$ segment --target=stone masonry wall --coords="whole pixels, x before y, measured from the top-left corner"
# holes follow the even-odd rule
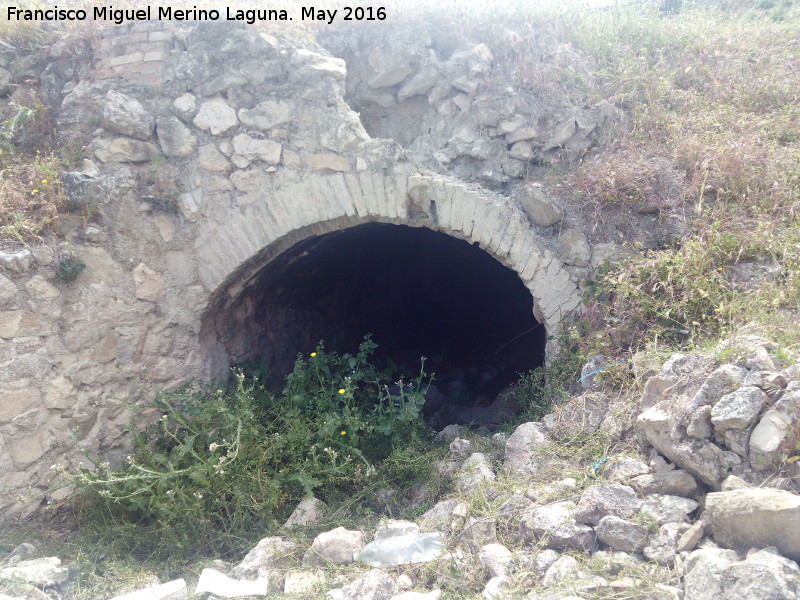
[[[41,76],[43,91],[56,107],[59,133],[64,142],[83,147],[84,165],[63,178],[70,214],[63,220],[63,239],[0,254],[0,475],[0,515],[22,515],[66,491],[48,492],[53,464],[80,460],[81,448],[112,462],[124,459],[130,414],[116,399],[140,397],[140,381],[171,388],[192,380],[224,375],[235,356],[219,333],[219,315],[237,304],[251,279],[284,249],[313,236],[374,221],[428,228],[475,243],[516,272],[533,295],[535,315],[552,333],[582,302],[578,284],[604,256],[603,248],[592,249],[579,227],[540,185],[520,179],[512,193],[502,195],[420,165],[410,151],[391,140],[372,139],[344,97],[348,74],[345,62],[314,46],[293,45],[246,28],[215,24],[184,25],[142,23],[108,30],[88,46],[77,39],[64,39],[50,49]],[[73,256],[87,266],[75,281],[67,284],[56,273],[60,263]],[[517,130],[530,126],[523,115],[507,125],[510,145]],[[480,94],[493,93],[483,84]]]

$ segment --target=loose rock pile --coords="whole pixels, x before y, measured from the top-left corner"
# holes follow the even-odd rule
[[[450,454],[439,470],[454,473],[458,494],[440,500],[415,522],[389,520],[371,534],[339,527],[322,533],[304,544],[287,535],[263,538],[236,566],[204,570],[195,590],[225,597],[274,593],[308,593],[337,600],[434,600],[440,597],[440,588],[420,579],[416,563],[449,564],[483,584],[480,596],[486,599],[576,600],[600,596],[695,600],[769,600],[796,599],[800,591],[800,496],[795,492],[799,477],[793,460],[800,421],[796,408],[800,398],[800,364],[782,365],[769,351],[775,347],[763,338],[741,337],[719,347],[724,363],[709,356],[675,355],[647,380],[640,402],[642,412],[634,424],[647,459],[617,454],[595,464],[587,479],[549,477],[554,465],[562,469],[553,450],[555,437],[571,423],[575,430],[613,429],[602,390],[592,390],[576,397],[540,423],[523,423],[508,437],[466,439],[467,429],[450,425],[437,436],[438,443],[449,443]],[[0,570],[0,580],[23,580],[46,592],[67,593],[75,572],[55,557],[32,559],[35,549],[23,543]],[[121,597],[126,600],[179,598],[187,595],[186,583],[180,579]],[[311,499],[299,506],[286,525],[314,523],[325,507]],[[479,497],[499,507],[489,516],[476,516],[469,499]],[[356,568],[361,560],[379,568]],[[597,417],[598,405],[606,414]]]

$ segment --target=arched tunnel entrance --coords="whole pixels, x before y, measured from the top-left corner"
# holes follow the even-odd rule
[[[436,374],[435,384],[442,394],[435,411],[441,424],[483,421],[487,408],[523,372],[538,367],[544,362],[546,331],[534,318],[532,297],[515,272],[506,267],[476,245],[432,230],[392,224],[370,223],[306,239],[273,258],[241,287],[229,308],[220,308],[212,317],[217,340],[222,343],[232,364],[255,361],[269,366],[270,385],[279,390],[298,353],[308,354],[323,339],[327,349],[353,353],[368,332],[379,346],[374,357],[382,365],[391,362],[417,373],[422,355],[427,357],[426,370]]]

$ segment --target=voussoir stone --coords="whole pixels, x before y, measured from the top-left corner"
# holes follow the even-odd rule
[[[742,548],[774,546],[784,555],[794,560],[800,560],[800,495],[786,491],[766,488],[745,488],[708,494],[706,498],[706,510],[710,518],[713,537],[720,545],[730,548]]]
[[[361,531],[348,530],[343,527],[339,527],[333,530],[319,534],[314,540],[312,545],[303,557],[303,564],[307,566],[324,566],[332,564],[341,565],[353,562],[353,555],[359,552],[364,546],[364,535]]]

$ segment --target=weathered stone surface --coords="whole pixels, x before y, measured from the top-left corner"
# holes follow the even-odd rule
[[[458,488],[465,493],[470,493],[484,486],[488,485],[495,480],[495,475],[491,468],[491,464],[487,457],[481,453],[474,453],[464,461],[459,473],[456,476]]]
[[[281,537],[268,537],[263,539],[252,549],[248,553],[239,564],[230,571],[229,576],[235,579],[252,579],[268,577],[270,569],[286,567],[291,562],[293,557],[298,551],[298,546],[294,541]]]
[[[743,430],[750,426],[755,420],[768,399],[762,390],[754,386],[745,386],[733,392],[722,397],[713,407],[711,413],[711,421],[717,432],[724,432],[728,430]]]
[[[0,266],[8,271],[19,274],[28,272],[34,264],[34,258],[32,252],[27,248],[19,251],[7,253],[5,252],[0,252]]]
[[[202,103],[192,122],[201,130],[207,130],[213,135],[220,135],[237,126],[238,122],[236,111],[221,98],[213,98]]]
[[[572,230],[565,230],[559,235],[558,239],[564,250],[562,254],[562,260],[567,264],[571,264],[580,267],[584,267],[589,264],[591,257],[591,248],[586,238],[582,233]]]
[[[513,581],[510,577],[504,576],[498,576],[490,579],[486,584],[481,594],[482,598],[486,600],[501,600],[508,597],[508,593],[513,585]]]
[[[478,558],[483,565],[487,567],[491,576],[494,577],[504,576],[509,574],[509,566],[513,559],[512,553],[503,545],[496,543],[492,543],[483,546],[480,550]]]
[[[650,474],[651,469],[646,463],[638,459],[622,456],[614,456],[606,464],[603,474],[605,479],[611,481],[622,481],[644,475]]]
[[[710,518],[713,537],[720,545],[730,548],[744,548],[774,546],[784,555],[794,560],[800,560],[800,496],[786,491],[761,488],[747,488],[708,494],[706,498],[706,510]]]
[[[152,135],[154,123],[153,118],[147,110],[143,107],[139,101],[131,97],[110,89],[106,95],[103,107],[103,118],[105,127],[113,132],[142,140],[146,140]]]
[[[364,575],[342,589],[344,600],[388,600],[396,593],[397,589],[396,583],[392,577],[383,571],[378,569],[374,569],[369,571]]]
[[[519,160],[526,161],[533,159],[535,155],[534,150],[530,143],[523,141],[521,141],[514,144],[509,151],[509,157]]]
[[[551,442],[543,423],[533,422],[521,424],[506,442],[504,466],[507,470],[517,474],[531,474],[538,470],[543,460],[539,448]]]
[[[775,466],[781,456],[781,452],[784,442],[788,436],[791,424],[789,418],[782,412],[771,408],[765,412],[749,437],[749,457],[752,468],[757,471],[767,470]]]
[[[198,154],[198,164],[202,169],[213,172],[226,172],[231,170],[231,164],[225,156],[212,144],[207,144],[200,147]]]
[[[587,526],[576,522],[572,514],[575,507],[574,502],[567,501],[533,508],[524,512],[520,519],[520,535],[527,542],[537,542],[543,539],[545,545],[552,548],[562,550],[566,549],[589,550],[594,546],[595,538],[593,530]]]
[[[688,530],[688,525],[681,523],[671,522],[665,524],[659,528],[658,532],[651,536],[642,551],[645,557],[649,560],[656,562],[661,565],[670,565],[675,562],[676,551],[678,540],[684,531]]]
[[[287,594],[295,594],[308,593],[325,582],[325,576],[323,571],[319,570],[307,570],[295,569],[287,572],[285,578],[283,592]]]
[[[410,97],[417,95],[423,95],[428,93],[438,82],[441,76],[437,68],[433,66],[428,66],[406,81],[401,87],[397,96],[399,101],[401,102]]]
[[[98,143],[94,153],[97,158],[103,163],[116,162],[148,162],[161,155],[159,148],[154,143],[128,138],[121,138],[116,138],[103,140]]]
[[[188,123],[193,119],[197,111],[197,98],[192,94],[187,92],[173,101],[172,108],[173,112],[183,121]]]
[[[56,557],[49,557],[22,561],[12,566],[5,567],[0,569],[0,579],[5,578],[14,578],[38,586],[46,587],[59,585],[67,581],[69,577],[69,571],[67,567],[63,566],[61,560]]]
[[[697,491],[698,487],[696,480],[687,471],[680,469],[669,471],[663,471],[658,473],[642,475],[635,477],[630,481],[630,485],[643,494],[656,494],[676,496],[690,497]]]
[[[641,551],[647,541],[649,534],[646,528],[636,523],[614,516],[604,516],[599,522],[595,530],[597,535],[598,540],[607,545],[614,550],[637,553]]]
[[[562,220],[563,216],[563,212],[547,195],[539,185],[532,184],[524,187],[518,197],[521,206],[524,212],[533,224],[543,227],[548,227],[554,225]]]
[[[257,139],[243,133],[237,135],[232,139],[232,143],[234,151],[249,160],[259,159],[269,164],[279,164],[282,150],[282,145],[270,139]]]
[[[57,329],[56,323],[48,319],[43,316],[29,311],[17,310],[0,312],[0,338],[8,338],[52,335]]]
[[[622,518],[626,518],[638,512],[642,506],[642,502],[632,488],[618,483],[592,485],[586,489],[574,511],[573,516],[577,522],[593,525],[597,525],[604,516],[611,515]]]
[[[118,284],[125,274],[122,267],[114,261],[114,260],[104,248],[98,247],[75,247],[75,256],[87,265],[80,277],[88,283],[104,283],[110,286]]]
[[[652,517],[660,524],[686,521],[689,515],[697,509],[699,505],[696,501],[686,498],[668,495],[658,495],[654,494],[647,497],[641,506],[641,512]]]
[[[38,406],[41,401],[41,396],[38,390],[28,389],[22,390],[0,390],[0,424],[4,423],[8,423],[16,416]]]
[[[739,600],[792,600],[800,596],[800,571],[796,563],[781,556],[769,548],[751,554],[745,559],[740,561],[738,555],[731,550],[724,550],[716,548],[704,548],[691,553],[685,561],[685,591],[684,600],[726,600],[733,597]]]
[[[2,274],[0,274],[0,306],[3,306],[11,302],[17,296],[18,290],[16,286],[9,278]]]
[[[293,105],[287,102],[268,100],[260,103],[251,109],[241,109],[238,114],[240,120],[243,124],[252,126],[258,129],[264,130],[268,130],[291,121],[294,115],[294,110]]]
[[[312,497],[301,501],[284,524],[284,527],[288,529],[294,526],[303,526],[310,525],[318,521],[324,508],[324,504],[316,498]]]
[[[350,170],[350,159],[333,153],[318,153],[310,156],[308,160],[308,167],[313,171],[317,171],[346,172]]]
[[[420,527],[425,531],[433,530],[450,531],[452,522],[454,518],[454,510],[459,506],[459,501],[455,499],[447,499],[439,502],[423,514],[419,519]]]
[[[349,530],[339,527],[333,530],[319,534],[314,540],[312,545],[303,557],[303,566],[318,566],[341,565],[353,562],[353,555],[359,552],[364,546],[364,534],[359,531]]]
[[[551,134],[550,138],[545,143],[543,147],[544,152],[563,146],[576,133],[576,120],[574,116],[572,116],[558,123]]]
[[[162,275],[143,263],[141,263],[134,268],[133,275],[136,288],[136,297],[140,299],[152,302],[156,302],[163,296],[165,289],[165,281]]]
[[[165,155],[169,157],[183,157],[190,156],[194,151],[197,145],[197,139],[191,132],[177,117],[171,116],[161,116],[156,121],[156,129],[159,142],[162,150]]]

